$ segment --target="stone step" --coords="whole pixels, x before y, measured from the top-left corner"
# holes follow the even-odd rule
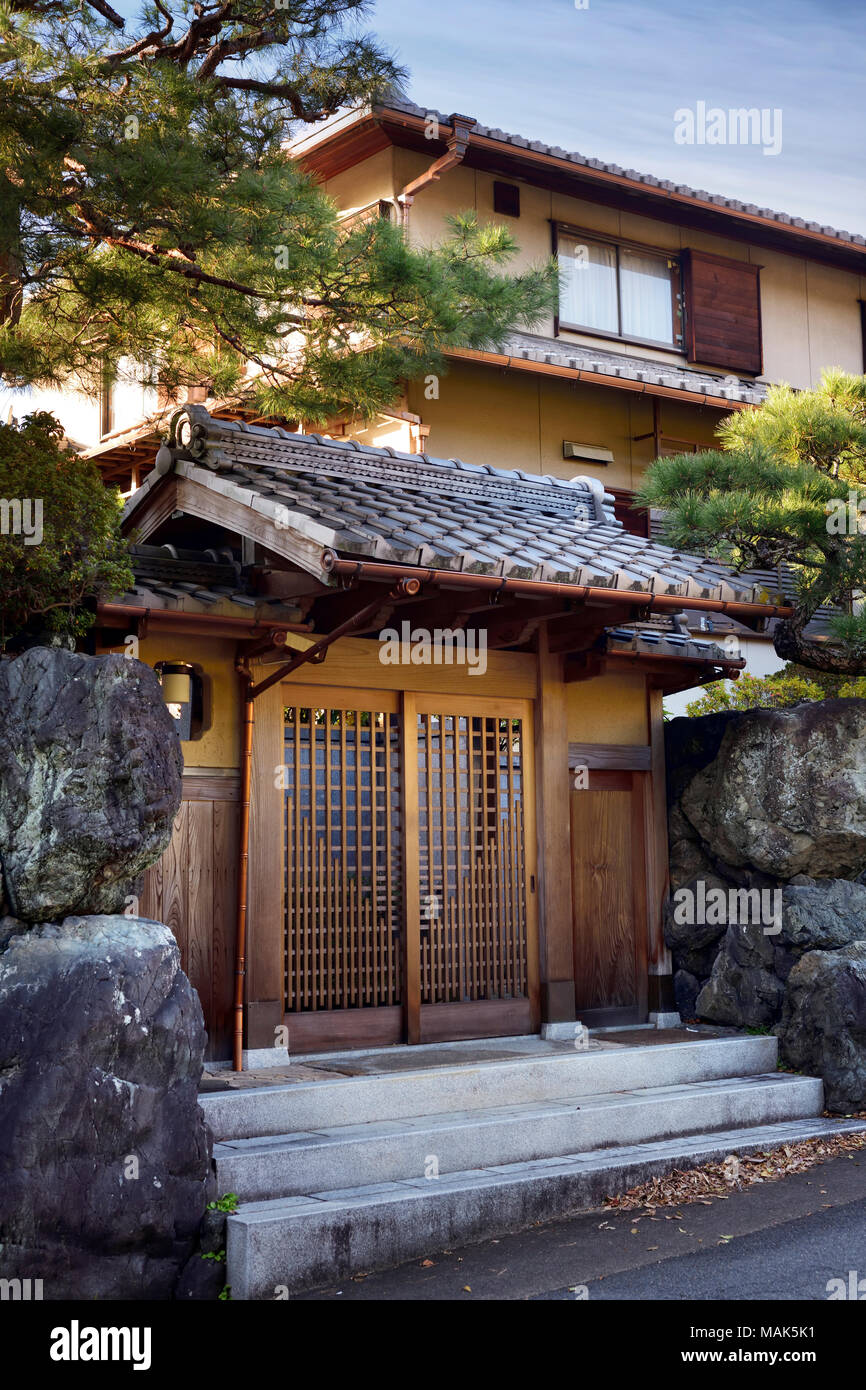
[[[668,1139],[450,1174],[433,1181],[420,1177],[245,1204],[227,1223],[227,1278],[234,1300],[268,1300],[335,1282],[359,1272],[388,1267],[464,1243],[487,1238],[598,1205],[605,1196],[612,1196],[669,1171],[808,1139],[864,1131],[864,1122],[812,1118]]]
[[[199,1099],[216,1141],[315,1132],[325,1127],[358,1124],[583,1096],[773,1072],[777,1062],[777,1039],[771,1036],[696,1037],[694,1041],[617,1046],[614,1034],[601,1041],[594,1035],[588,1052],[570,1048],[469,1064],[449,1065],[447,1046],[435,1049],[436,1065],[393,1070],[394,1048],[368,1057],[370,1073],[202,1094]],[[381,1057],[382,1070],[373,1069],[377,1057]],[[337,1065],[340,1058],[333,1054],[328,1064]],[[419,1048],[416,1053],[433,1053],[433,1049]]]
[[[424,1177],[432,1162],[444,1174],[658,1140],[697,1131],[708,1132],[820,1115],[824,1091],[819,1079],[776,1073],[629,1091],[388,1121],[331,1127],[313,1132],[219,1142],[213,1151],[219,1192],[233,1192],[242,1200],[259,1200]]]

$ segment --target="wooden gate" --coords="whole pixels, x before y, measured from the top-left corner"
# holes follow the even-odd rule
[[[535,833],[531,787],[531,705],[517,701],[473,701],[287,685],[285,734],[286,1008],[290,1049],[295,1051],[524,1032],[536,1026]]]

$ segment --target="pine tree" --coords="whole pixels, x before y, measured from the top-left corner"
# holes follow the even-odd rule
[[[797,392],[785,385],[771,387],[762,405],[726,417],[719,426],[720,449],[656,460],[647,473],[638,499],[645,506],[665,510],[664,537],[672,545],[705,553],[739,569],[790,566],[797,586],[793,616],[778,623],[773,637],[777,655],[810,670],[846,675],[866,675],[866,616],[857,600],[866,587],[866,378],[830,368],[815,389]],[[844,611],[832,621],[829,641],[805,635],[805,626],[823,603],[837,603]]]
[[[342,223],[334,205],[286,153],[286,141],[299,129],[344,108],[380,98],[405,76],[376,39],[359,28],[368,0],[150,0],[138,19],[126,24],[106,0],[15,0],[0,12],[0,370],[7,385],[66,383],[72,376],[92,390],[106,369],[120,375],[141,363],[166,390],[201,384],[224,396],[250,376],[261,412],[320,422],[345,410],[365,414],[394,401],[405,378],[444,370],[443,351],[450,346],[491,347],[515,324],[536,327],[555,300],[556,280],[551,262],[506,274],[517,245],[507,228],[480,225],[472,212],[454,218],[442,242],[424,251],[408,247],[398,227],[383,219]]]

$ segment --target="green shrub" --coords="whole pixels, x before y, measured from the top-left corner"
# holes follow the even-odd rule
[[[23,635],[62,634],[80,638],[93,623],[92,600],[126,591],[134,584],[126,544],[120,532],[121,499],[116,489],[106,487],[95,464],[64,449],[61,425],[47,412],[27,416],[21,424],[0,424],[0,652]]]
[[[825,693],[819,685],[805,678],[779,673],[760,678],[744,674],[730,686],[724,681],[713,682],[707,686],[700,698],[687,704],[686,711],[690,718],[726,710],[742,710],[754,708],[787,708],[804,701],[816,701],[825,698]],[[852,687],[861,685],[866,689],[866,679],[860,678],[849,683],[851,689],[842,688],[841,694],[861,694],[860,690]]]

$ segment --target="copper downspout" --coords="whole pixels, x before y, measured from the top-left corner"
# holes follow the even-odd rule
[[[247,667],[241,666],[240,673],[243,690],[243,720],[241,766],[239,849],[235,967],[233,1070],[239,1072],[243,1070],[243,1031],[247,912],[251,771],[254,718],[254,704],[251,693],[251,676]]]
[[[402,211],[402,227],[405,235],[408,235],[410,210],[416,194],[440,178],[442,174],[462,161],[468,148],[470,134],[476,123],[475,119],[455,113],[448,117],[451,125],[451,134],[446,138],[447,152],[433,163],[420,175],[406,185],[398,195],[397,201]]]
[[[390,582],[397,575],[446,588],[473,588],[487,591],[517,593],[547,597],[555,596],[614,606],[625,605],[663,612],[690,610],[721,612],[733,617],[748,618],[790,617],[794,609],[790,606],[672,595],[657,595],[647,591],[619,590],[583,585],[527,580],[420,567],[389,565],[383,563],[340,559],[333,550],[325,550],[321,563],[326,572],[342,577]]]

